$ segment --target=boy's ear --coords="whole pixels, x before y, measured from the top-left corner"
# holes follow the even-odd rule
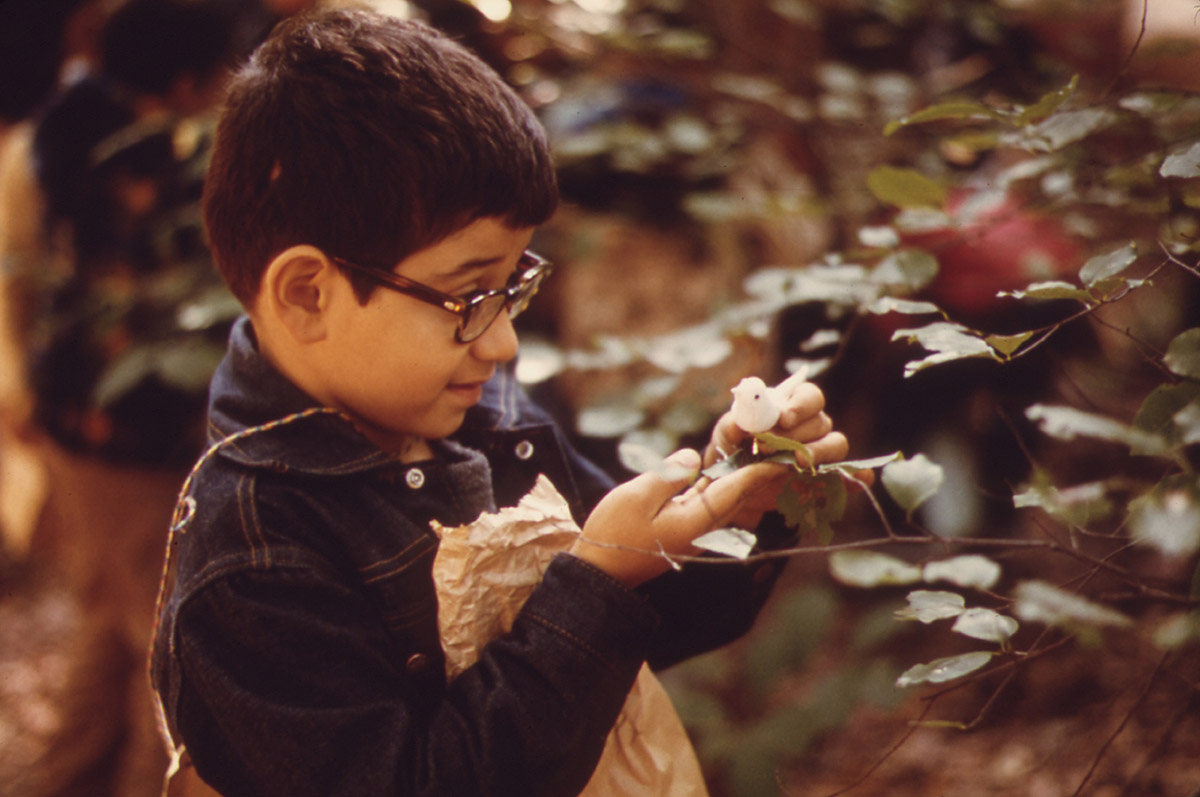
[[[338,272],[337,268],[322,251],[309,245],[292,246],[278,255],[269,263],[264,273],[257,311],[269,314],[284,328],[297,343],[313,343],[324,339],[327,333],[327,311],[330,305],[331,294]]]

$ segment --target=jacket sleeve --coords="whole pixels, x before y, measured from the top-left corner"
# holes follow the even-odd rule
[[[431,662],[406,650],[377,620],[364,594],[310,566],[241,571],[218,578],[182,605],[175,624],[180,678],[175,723],[200,776],[225,795],[354,795],[575,795],[588,779],[653,636],[653,613],[636,594],[580,560],[559,555],[516,619],[512,630],[486,645],[479,661],[446,686],[440,659]]]

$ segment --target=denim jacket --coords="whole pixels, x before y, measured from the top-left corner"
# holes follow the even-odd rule
[[[434,459],[405,465],[367,441],[343,415],[310,410],[314,404],[257,353],[252,328],[244,318],[235,325],[227,355],[213,378],[209,414],[212,442],[227,441],[196,470],[189,492],[196,505],[188,523],[175,534],[152,660],[152,676],[174,741],[185,746],[198,774],[225,795],[569,795],[584,787],[641,663],[662,666],[725,643],[749,628],[782,565],[692,565],[633,590],[570,554],[558,555],[506,634],[484,646],[479,661],[448,684],[439,639],[431,565],[438,544],[428,520],[453,525],[473,521],[480,512],[515,503],[545,472],[581,520],[613,482],[572,448],[548,415],[522,394],[509,370],[496,375],[453,439],[434,443]]]

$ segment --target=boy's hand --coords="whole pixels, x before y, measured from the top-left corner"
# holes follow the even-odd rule
[[[812,461],[808,461],[802,452],[796,452],[797,462],[803,467],[844,460],[850,448],[844,435],[833,430],[832,420],[823,411],[826,400],[821,390],[801,375],[791,376],[775,389],[784,402],[776,426],[770,430],[772,434],[805,444]],[[793,472],[782,468],[771,480],[762,485],[731,520],[731,524],[749,530],[756,528],[765,512],[775,508],[777,496]],[[711,440],[704,454],[703,467],[708,467],[739,448],[751,435],[737,425],[732,412],[726,412],[715,425]]]
[[[700,469],[701,459],[697,451],[686,449],[669,456],[667,462],[679,469],[679,479],[647,472],[613,489],[598,504],[584,525],[582,534],[571,550],[572,554],[596,566],[629,585],[635,586],[666,571],[670,565],[664,556],[700,553],[691,544],[692,540],[711,530],[728,526],[730,522],[757,493],[780,479],[790,469],[779,464],[759,463],[742,468],[708,483],[702,490],[691,490],[679,495],[694,480]]]

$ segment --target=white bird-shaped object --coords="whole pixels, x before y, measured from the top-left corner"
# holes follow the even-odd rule
[[[764,432],[774,427],[796,388],[807,379],[807,368],[802,368],[775,387],[768,387],[763,380],[755,376],[745,377],[730,390],[734,397],[730,411],[733,419],[737,426],[747,433],[754,434]]]

